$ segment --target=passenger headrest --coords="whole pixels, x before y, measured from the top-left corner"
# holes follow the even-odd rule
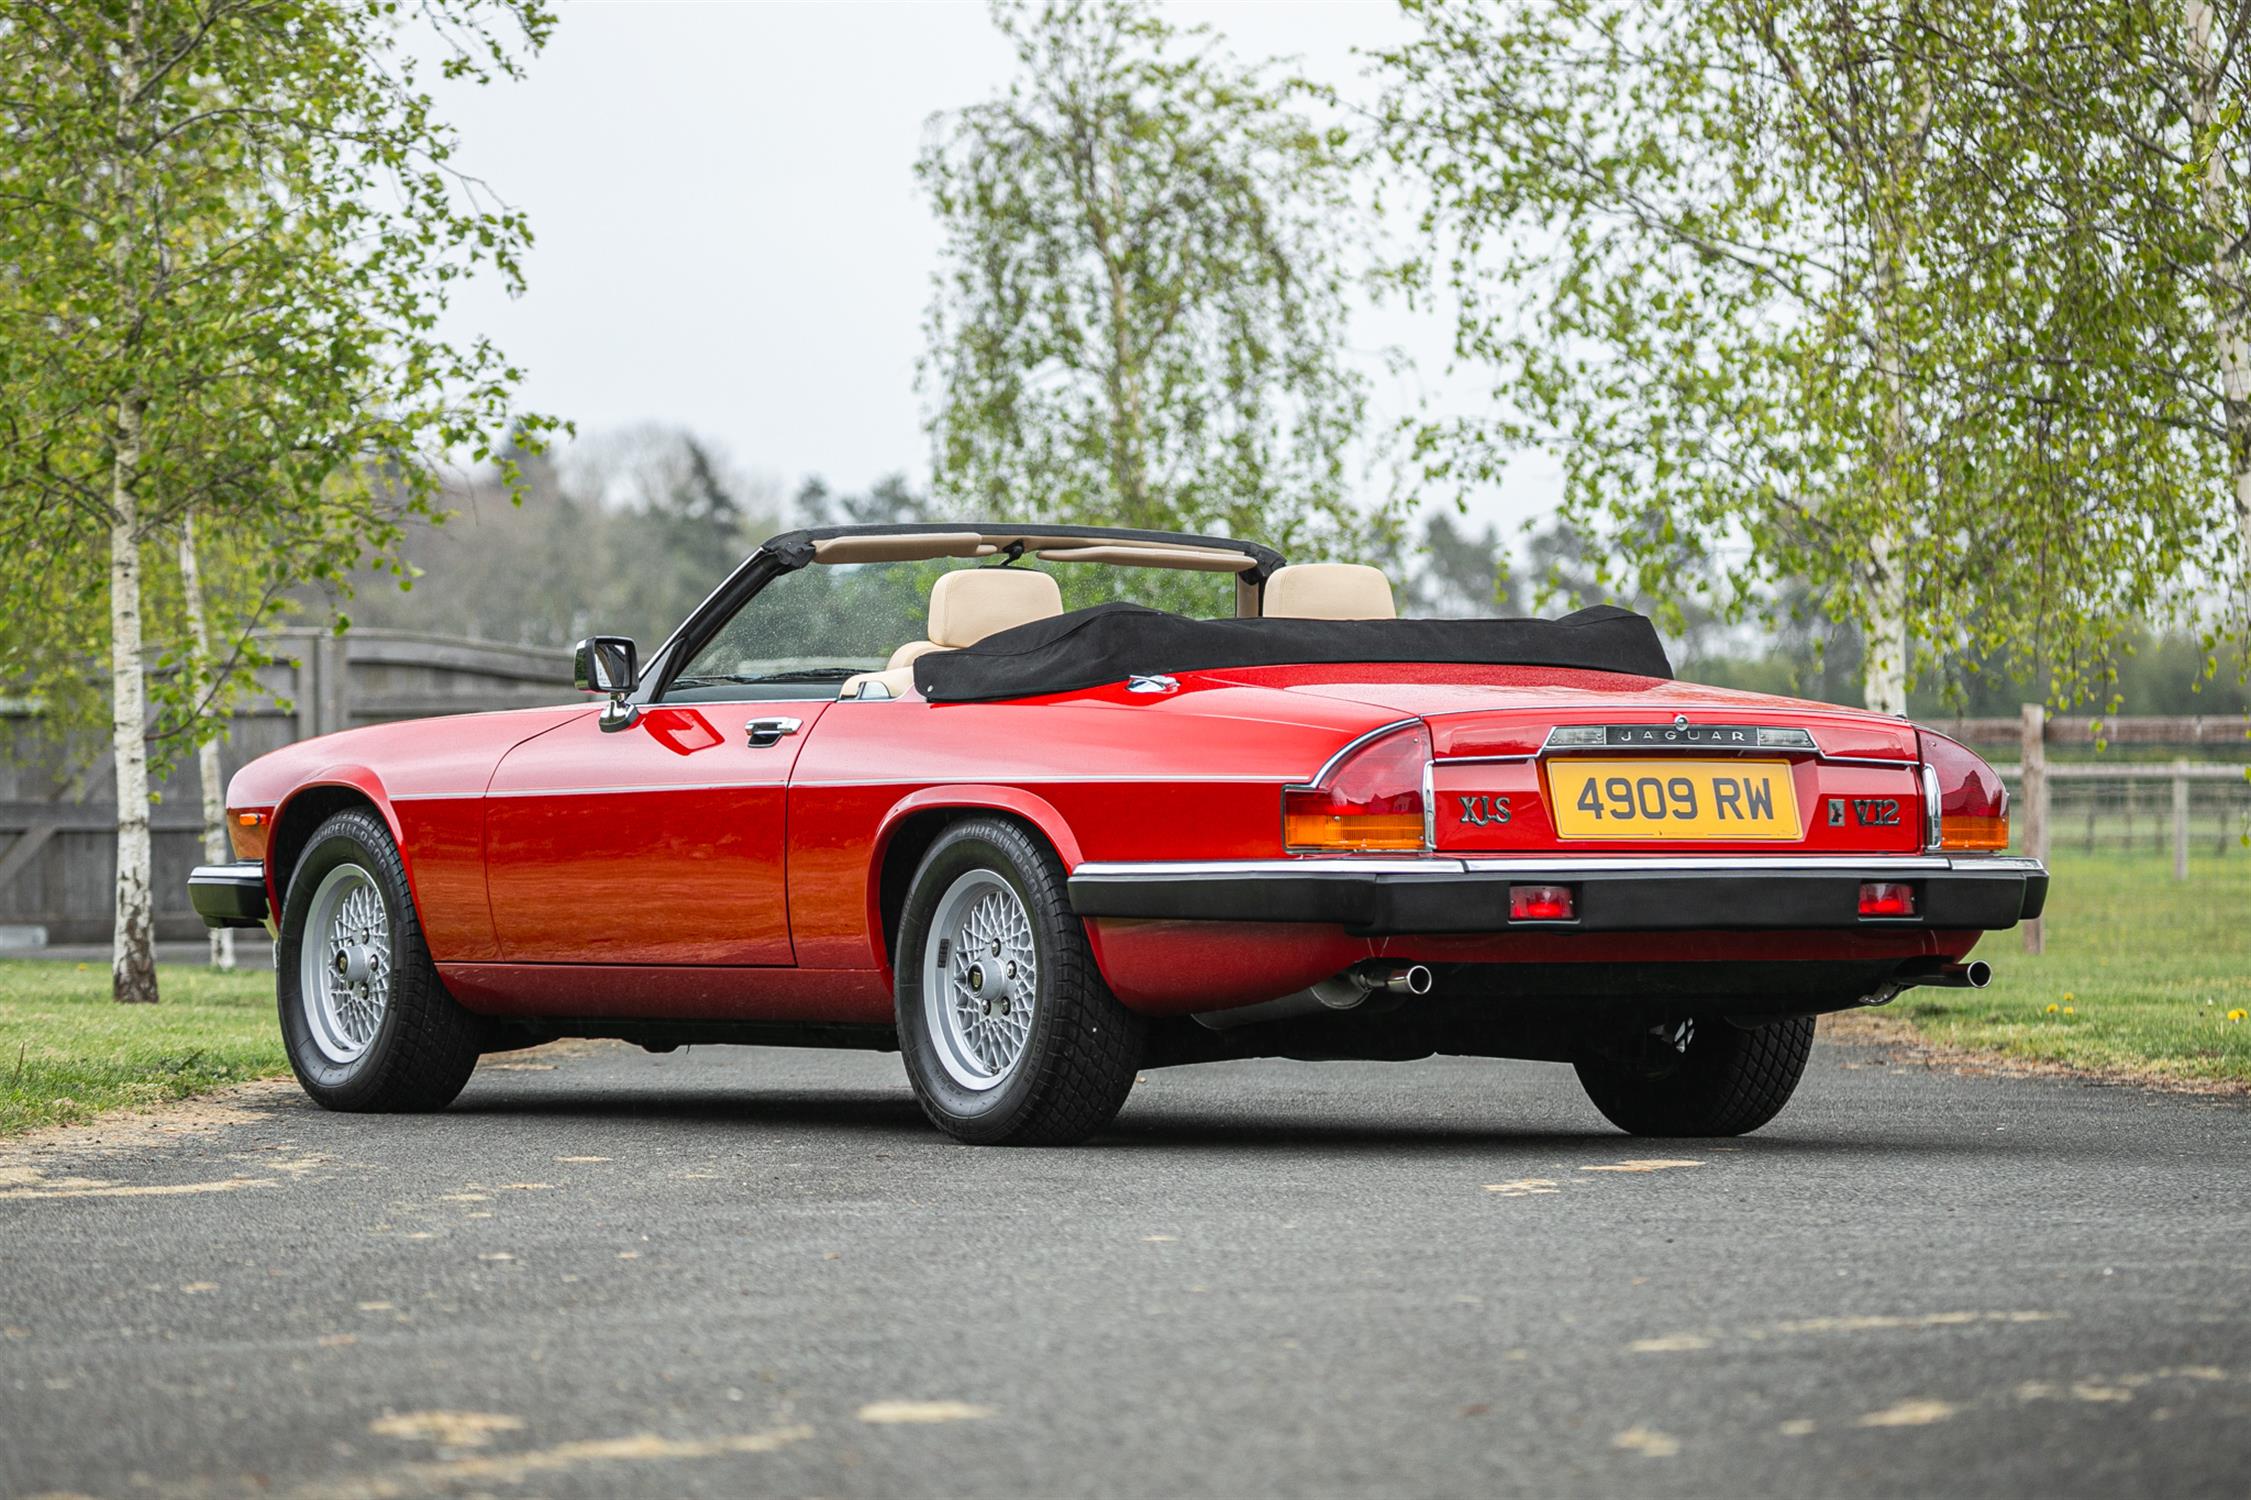
[[[1397,617],[1390,584],[1381,570],[1367,565],[1343,563],[1314,563],[1281,567],[1265,583],[1262,612],[1265,617],[1340,620],[1392,619]]]
[[[925,639],[904,643],[891,654],[886,664],[888,670],[909,666],[917,657],[942,648],[934,642]]]
[[[940,576],[933,590],[929,608],[929,639],[939,647],[956,648],[973,645],[997,631],[1039,619],[1057,616],[1063,612],[1060,591],[1053,577],[1030,569],[982,567],[956,570]]]

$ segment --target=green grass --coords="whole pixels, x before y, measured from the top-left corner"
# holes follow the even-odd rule
[[[2251,1083],[2251,851],[2238,847],[2222,855],[2193,851],[2187,883],[2172,880],[2170,855],[2062,852],[2054,854],[2043,955],[2026,956],[2017,932],[1991,934],[1977,951],[1996,971],[1986,991],[1915,989],[1888,1008],[1933,1041],[2015,1057],[2174,1081]]]
[[[223,973],[196,966],[160,966],[161,1004],[125,1007],[111,1001],[107,966],[26,960],[0,961],[0,1135],[45,1125],[86,1120],[103,1111],[172,1100],[288,1070],[275,1015],[274,976],[269,970]]]

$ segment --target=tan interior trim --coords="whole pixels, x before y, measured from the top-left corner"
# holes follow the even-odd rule
[[[875,536],[850,536],[825,539],[814,543],[814,560],[824,563],[911,561],[949,557],[987,557],[1000,549],[977,534],[940,532]]]
[[[1035,553],[1042,561],[1102,563],[1198,571],[1237,573],[1249,570],[1255,565],[1255,559],[1242,553],[1156,544],[1092,544],[1041,548]]]
[[[1043,561],[1093,563],[1240,574],[1256,566],[1253,557],[1235,551],[1155,543],[1089,542],[1080,538],[1047,538],[1035,531],[1017,533],[982,533],[941,532],[828,538],[814,543],[814,559],[823,564],[912,561],[946,558],[981,558],[993,556],[1012,543],[1022,543]]]

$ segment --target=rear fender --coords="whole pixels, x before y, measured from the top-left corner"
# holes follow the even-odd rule
[[[1032,793],[1002,785],[961,784],[923,788],[898,801],[885,815],[874,836],[868,867],[866,906],[870,946],[887,988],[892,984],[889,939],[882,904],[883,874],[893,841],[904,823],[918,815],[940,810],[995,812],[1015,816],[1035,828],[1057,852],[1067,874],[1083,861],[1081,850],[1066,820],[1052,804]]]

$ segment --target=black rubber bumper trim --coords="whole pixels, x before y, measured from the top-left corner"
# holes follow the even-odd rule
[[[253,861],[195,868],[188,878],[190,905],[209,928],[254,928],[263,926],[269,911],[262,865]]]
[[[1573,872],[1568,876],[1490,872],[1356,875],[1272,873],[1073,877],[1068,890],[1080,916],[1340,924],[1356,935],[1524,930],[1623,931],[1929,928],[1998,930],[2040,915],[2049,878],[2019,869],[1989,872],[1928,871],[1894,875],[1875,867],[1865,872]],[[1578,917],[1574,922],[1513,922],[1507,917],[1511,884],[1564,884],[1574,891]],[[1859,886],[1866,880],[1903,880],[1916,889],[1918,916],[1905,919],[1861,919],[1858,910]]]

